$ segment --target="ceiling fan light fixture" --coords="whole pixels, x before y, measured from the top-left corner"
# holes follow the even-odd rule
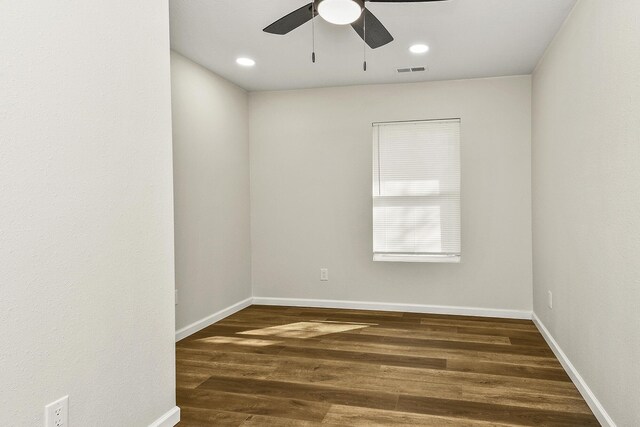
[[[359,19],[364,9],[364,0],[320,0],[317,6],[317,10],[320,16],[328,22],[337,25],[345,25],[353,23]]]

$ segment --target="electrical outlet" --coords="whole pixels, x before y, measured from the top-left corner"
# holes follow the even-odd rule
[[[68,427],[68,396],[66,396],[50,404],[45,407],[45,411],[46,427]]]
[[[551,291],[548,291],[548,306],[551,310],[553,307],[553,296]]]
[[[327,281],[329,280],[328,269],[326,268],[321,268],[320,271],[320,281]]]

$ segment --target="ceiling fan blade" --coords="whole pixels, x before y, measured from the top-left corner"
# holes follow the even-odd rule
[[[404,3],[423,2],[428,2],[445,1],[449,1],[447,0],[367,0],[365,1],[371,2],[392,3]]]
[[[370,48],[375,49],[394,41],[393,37],[379,20],[375,16],[372,12],[367,9],[366,8],[361,17],[351,25],[358,34],[367,44]],[[366,24],[366,41],[365,38],[365,22]]]
[[[304,24],[312,19],[314,14],[312,9],[312,2],[292,12],[271,24],[262,30],[265,32],[273,34],[282,35],[286,34]],[[315,15],[317,15],[316,11]]]

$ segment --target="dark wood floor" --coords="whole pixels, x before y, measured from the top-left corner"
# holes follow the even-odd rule
[[[539,426],[599,426],[597,421],[531,321],[453,316],[346,310],[252,306],[179,342],[177,346],[177,402],[182,412],[181,426],[452,426],[493,426],[516,425]]]

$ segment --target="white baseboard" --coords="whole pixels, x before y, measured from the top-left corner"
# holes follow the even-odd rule
[[[251,305],[252,303],[252,298],[248,298],[202,319],[176,331],[176,342],[181,340],[235,313]]]
[[[150,423],[149,427],[173,427],[179,423],[180,419],[180,408],[176,406],[170,410],[151,424]]]
[[[551,334],[536,314],[533,312],[533,321],[573,382],[588,405],[600,423],[606,427],[616,427],[616,425],[577,370],[555,340]]]
[[[532,312],[528,311],[464,307],[410,304],[390,303],[349,301],[333,300],[301,299],[278,298],[262,297],[253,297],[253,304],[280,306],[310,307],[319,308],[335,308],[405,312],[432,314],[463,315],[472,316],[506,318],[523,319],[531,319]]]

